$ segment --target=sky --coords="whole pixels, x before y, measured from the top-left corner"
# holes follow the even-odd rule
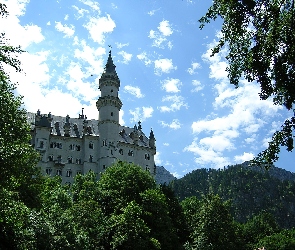
[[[206,12],[212,1],[190,0],[159,1],[147,0],[113,0],[108,1],[76,0],[2,0],[7,6],[10,15],[1,21],[0,32],[5,32],[10,44],[16,46],[20,45],[25,52],[19,56],[22,66],[23,72],[17,73],[10,68],[6,68],[13,82],[18,82],[17,93],[23,96],[24,107],[30,112],[36,112],[39,108],[42,113],[77,118],[82,109],[89,119],[98,119],[98,112],[95,104],[100,95],[98,87],[99,79],[106,63],[110,46],[117,73],[121,82],[119,96],[123,104],[120,114],[120,124],[131,127],[141,120],[143,131],[148,135],[152,127],[156,138],[157,152],[155,160],[157,165],[163,166],[178,178],[198,168],[220,168],[250,160],[257,154],[266,148],[272,135],[291,114],[279,106],[274,106],[271,99],[264,101],[259,100],[259,85],[255,82],[246,82],[241,80],[238,90],[228,82],[226,69],[226,48],[217,55],[211,58],[211,49],[217,42],[220,35],[221,19],[209,24],[201,31],[198,21]],[[295,173],[295,153],[289,153],[283,148],[276,166]]]

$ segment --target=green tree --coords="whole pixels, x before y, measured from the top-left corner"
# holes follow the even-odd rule
[[[295,249],[295,230],[293,229],[291,230],[284,230],[278,233],[275,233],[269,236],[267,236],[259,240],[255,247],[257,248],[260,247],[264,246],[266,250],[291,250]]]
[[[283,106],[288,110],[294,110],[295,94],[295,17],[294,0],[277,0],[273,1],[265,0],[233,0],[229,1],[223,0],[214,0],[212,5],[204,16],[199,20],[201,30],[205,24],[220,17],[223,21],[221,31],[221,37],[218,44],[212,50],[212,55],[220,52],[223,47],[228,48],[226,58],[230,64],[227,69],[229,79],[231,83],[238,87],[240,78],[243,77],[249,81],[257,81],[261,88],[260,97],[263,100],[273,97],[274,104]],[[292,151],[294,147],[293,141],[295,125],[295,115],[289,119],[286,119],[280,131],[275,132],[267,149],[260,153],[253,160],[253,164],[266,166],[267,167],[278,159],[278,155],[280,151],[280,146],[286,146],[288,151]]]
[[[138,166],[119,161],[108,169],[101,177],[98,183],[99,191],[99,197],[98,201],[101,206],[103,214],[106,216],[109,226],[109,238],[108,245],[104,245],[105,249],[132,249],[140,247],[142,249],[182,249],[182,243],[177,233],[177,229],[173,223],[172,212],[169,208],[167,198],[159,187],[157,187],[155,181],[148,171],[144,171]]]
[[[209,194],[205,196],[199,201],[195,198],[189,198],[188,200],[184,200],[182,203],[184,210],[189,222],[191,231],[190,236],[190,240],[187,245],[187,249],[200,249],[204,250],[206,249],[210,250],[219,249],[226,249],[230,250],[240,246],[239,235],[237,235],[235,225],[233,219],[230,214],[228,204],[221,201],[218,195]]]
[[[270,213],[262,212],[261,213],[255,216],[250,219],[244,224],[242,226],[242,230],[243,238],[245,242],[248,247],[248,249],[254,249],[255,246],[259,240],[272,235],[279,232],[279,227],[273,216]]]
[[[4,187],[18,191],[21,198],[31,203],[34,201],[29,200],[36,197],[35,187],[34,185],[39,183],[40,178],[32,178],[32,176],[38,177],[38,172],[36,165],[38,158],[38,154],[29,144],[31,138],[30,133],[30,128],[27,122],[26,111],[21,107],[22,103],[22,96],[15,96],[15,84],[11,83],[9,77],[4,71],[3,66],[6,64],[12,67],[17,71],[21,71],[20,62],[17,58],[17,54],[23,51],[19,48],[7,45],[8,41],[5,38],[4,34],[1,34],[0,39],[0,124],[0,164],[1,168],[0,185]],[[7,16],[6,6],[4,4],[0,4],[0,16]]]

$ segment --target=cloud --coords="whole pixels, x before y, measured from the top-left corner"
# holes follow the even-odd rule
[[[194,159],[197,164],[204,165],[210,165],[215,168],[220,168],[229,164],[230,162],[228,158],[223,156],[221,152],[213,150],[212,148],[208,147],[205,146],[207,145],[201,145],[196,141],[198,140],[194,140],[191,144],[184,149],[184,151],[186,151],[194,153],[196,157]]]
[[[160,22],[158,27],[158,31],[152,30],[150,30],[149,35],[148,37],[153,40],[152,46],[159,48],[165,48],[166,45],[169,49],[172,49],[172,42],[166,38],[173,34],[173,30],[168,20],[164,20]]]
[[[190,75],[192,75],[196,73],[195,70],[201,68],[201,66],[198,62],[194,62],[190,65],[192,65],[190,69],[189,67],[187,71]]]
[[[9,15],[6,17],[1,19],[0,33],[5,33],[5,37],[9,39],[9,45],[14,46],[20,46],[24,49],[28,48],[30,45],[39,43],[43,41],[44,37],[42,34],[42,29],[38,26],[33,24],[21,26],[19,16],[24,15],[26,8],[26,4],[30,1],[21,1],[21,2],[14,0],[4,2],[7,6],[7,10],[9,11]]]
[[[201,82],[197,80],[193,80],[192,83],[192,84],[194,87],[195,88],[190,91],[192,92],[197,92],[203,89],[204,87],[201,83]]]
[[[137,58],[142,61],[143,61],[146,66],[150,65],[152,62],[152,60],[148,58],[147,53],[145,52],[140,53],[142,54],[137,55]]]
[[[162,8],[157,8],[159,9],[149,11],[147,14],[151,16],[153,16],[156,12],[160,10]]]
[[[148,118],[152,117],[152,115],[153,111],[154,111],[152,107],[144,107],[140,108],[138,107],[134,110],[129,110],[129,113],[134,117],[129,120],[132,122],[136,122],[140,121],[142,122],[146,120]]]
[[[72,25],[70,25],[70,27],[65,24],[66,25],[62,25],[61,22],[55,22],[55,26],[56,30],[65,34],[64,37],[72,37],[74,35],[75,31],[75,27]]]
[[[120,51],[119,53],[118,51],[118,55],[120,55],[124,58],[123,59],[122,61],[119,61],[125,64],[128,64],[129,62],[130,60],[131,62],[132,54],[130,54],[124,51]]]
[[[179,110],[183,107],[188,108],[188,107],[187,103],[184,102],[184,98],[182,96],[176,95],[169,95],[162,98],[162,102],[170,102],[170,106],[161,106],[157,108],[161,111],[159,112],[174,112]]]
[[[83,17],[84,17],[85,13],[89,13],[89,11],[85,9],[81,8],[76,7],[78,6],[73,5],[72,7],[77,11],[77,15],[76,13],[75,16],[77,20]]]
[[[176,93],[180,91],[180,89],[179,89],[182,84],[180,80],[178,79],[168,78],[162,81],[162,90],[163,88],[166,92],[175,93]]]
[[[163,121],[159,121],[162,127],[168,127],[174,130],[180,129],[182,124],[180,123],[178,119],[173,119],[173,121],[169,124],[170,123],[166,123]]]
[[[98,12],[99,15],[101,12],[99,7],[99,3],[95,1],[89,0],[79,0],[79,1],[88,6],[89,6],[91,10],[94,10]]]
[[[211,49],[209,48],[201,58],[209,64],[210,70],[210,77],[216,81],[213,88],[215,97],[214,101],[212,105],[216,112],[222,114],[218,116],[213,113],[204,118],[193,122],[191,127],[194,137],[193,142],[184,149],[196,155],[195,162],[201,164],[210,164],[215,167],[222,167],[230,163],[227,152],[237,152],[245,145],[242,143],[237,143],[238,139],[253,146],[258,143],[261,147],[261,142],[256,141],[256,134],[276,115],[280,108],[279,106],[274,106],[272,100],[261,101],[258,94],[260,90],[259,85],[254,82],[240,81],[240,87],[237,89],[230,85],[227,76],[226,70],[227,65],[223,56],[225,52],[221,50],[221,54],[211,57]],[[238,152],[235,161],[246,159],[247,161],[253,154],[245,153],[241,155]],[[196,87],[200,85],[197,81],[195,81]],[[248,135],[247,137],[243,139],[244,135]]]
[[[84,68],[87,69],[84,71],[85,75],[85,77],[87,77],[95,73],[98,74],[103,71],[104,64],[106,51],[104,47],[99,47],[93,48],[88,45],[85,40],[79,41],[78,37],[75,39],[77,47],[81,47],[74,50],[74,56],[76,59],[80,59],[88,66]]]
[[[115,43],[118,49],[120,49],[126,46],[129,46],[129,43],[126,43],[124,44],[116,42],[117,43]]]
[[[161,158],[160,159],[161,152],[157,151],[155,157],[154,155],[155,165],[158,166],[162,166],[162,162],[163,162]]]
[[[105,33],[111,33],[114,29],[116,26],[115,22],[112,19],[108,13],[106,17],[91,17],[88,23],[84,25],[83,25],[89,32],[90,36],[94,42],[96,42],[100,44],[104,44],[105,40]]]
[[[65,80],[67,89],[71,92],[72,95],[83,100],[87,102],[91,100],[95,100],[99,96],[99,92],[95,83],[91,82],[85,81],[86,76],[80,64],[75,62],[71,62],[65,74],[69,76],[69,78]]]
[[[138,98],[143,98],[144,96],[141,92],[141,91],[139,87],[134,87],[129,85],[125,85],[127,86],[124,86],[124,91],[129,93],[130,94],[131,94]]]
[[[248,153],[244,152],[242,155],[238,155],[234,157],[235,162],[239,163],[243,163],[243,162],[252,160],[254,158],[254,154],[252,153]]]
[[[159,59],[154,61],[155,69],[155,74],[157,75],[161,75],[163,73],[169,73],[173,70],[176,70],[177,68],[177,66],[173,66],[173,64],[172,59],[167,59],[167,58],[165,59]]]

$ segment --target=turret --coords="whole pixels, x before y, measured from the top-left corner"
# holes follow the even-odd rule
[[[101,148],[102,156],[99,160],[100,167],[103,166],[103,169],[111,164],[115,161],[116,157],[116,146],[118,142],[119,134],[119,112],[122,106],[122,103],[118,96],[118,93],[120,85],[120,81],[118,77],[114,63],[111,54],[110,50],[107,62],[101,77],[99,80],[99,88],[101,92],[101,96],[96,103],[97,108],[99,112],[99,120],[98,125],[100,140],[100,144]]]

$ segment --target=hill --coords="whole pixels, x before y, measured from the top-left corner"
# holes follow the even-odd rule
[[[218,194],[224,201],[231,200],[231,212],[237,222],[246,222],[248,219],[262,211],[266,211],[273,214],[280,226],[284,228],[288,228],[295,227],[295,176],[293,173],[274,167],[267,171],[263,169],[255,167],[249,167],[247,161],[246,163],[227,167],[223,169],[201,169],[195,170],[181,178],[171,182],[171,185],[177,197],[181,200],[191,196],[195,196],[199,198],[203,195],[210,193]]]

